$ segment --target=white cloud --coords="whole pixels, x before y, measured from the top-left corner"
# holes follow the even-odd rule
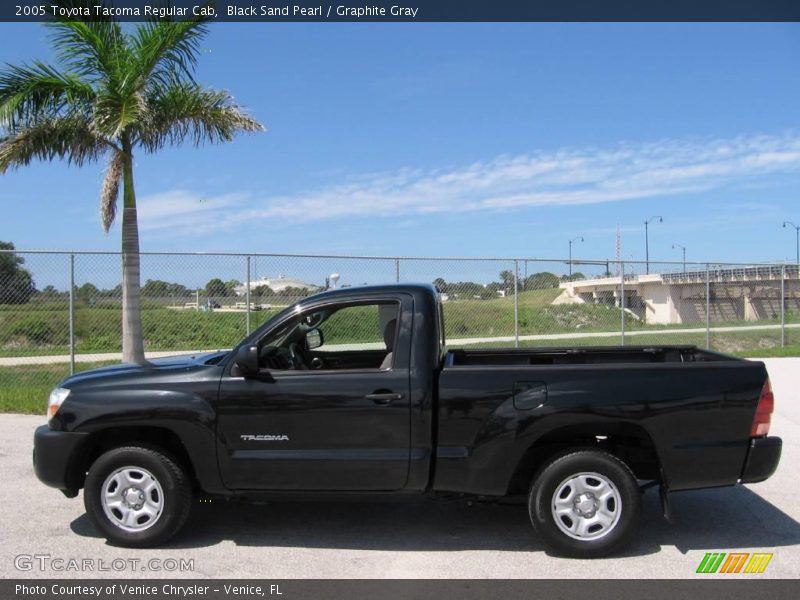
[[[800,172],[800,136],[790,132],[780,135],[744,135],[733,138],[668,139],[651,142],[623,143],[609,147],[573,148],[515,156],[502,156],[465,166],[434,170],[402,169],[393,172],[360,176],[341,183],[293,195],[266,197],[236,194],[204,199],[190,192],[176,191],[143,198],[140,214],[143,229],[167,229],[173,232],[201,232],[231,228],[246,222],[303,221],[355,217],[394,217],[400,215],[502,210],[524,207],[593,204],[702,192],[732,186],[745,187],[774,175]]]
[[[243,200],[244,196],[237,194],[231,194],[217,197],[205,198],[184,190],[176,190],[143,197],[137,204],[137,214],[142,230],[174,229],[185,230],[197,229],[205,231],[212,225],[225,210],[235,206]]]

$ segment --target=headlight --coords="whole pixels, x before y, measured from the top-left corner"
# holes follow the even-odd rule
[[[65,388],[55,388],[50,394],[48,402],[48,418],[54,417],[64,400],[68,397],[70,390]]]

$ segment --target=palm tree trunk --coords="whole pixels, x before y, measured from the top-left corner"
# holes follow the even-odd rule
[[[123,172],[124,199],[122,221],[122,255],[123,267],[122,336],[123,362],[142,364],[146,364],[144,353],[141,320],[140,289],[140,268],[139,239],[135,193],[134,189],[131,145],[126,139],[122,143],[124,157]]]

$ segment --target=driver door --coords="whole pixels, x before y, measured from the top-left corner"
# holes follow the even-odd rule
[[[221,383],[218,411],[219,456],[222,478],[230,489],[364,491],[402,490],[408,477],[410,444],[409,370],[413,300],[408,295],[380,296],[365,300],[313,306],[290,318],[296,322],[275,324],[259,341],[259,352],[266,350],[258,377],[224,376]],[[297,335],[305,328],[321,332],[322,345],[312,350],[299,347]],[[384,337],[392,316],[396,327],[392,348],[385,348]],[[393,357],[391,368],[380,369],[381,362],[391,350]],[[326,316],[320,324],[314,322],[321,313]]]

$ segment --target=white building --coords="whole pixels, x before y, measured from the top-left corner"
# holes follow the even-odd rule
[[[281,274],[276,278],[263,278],[251,281],[250,284],[251,291],[263,286],[269,287],[274,293],[279,293],[290,287],[292,288],[305,290],[309,292],[313,292],[321,289],[320,286],[306,283],[299,279],[288,277]],[[246,295],[247,289],[246,283],[235,287],[234,290],[237,296],[242,296]]]

